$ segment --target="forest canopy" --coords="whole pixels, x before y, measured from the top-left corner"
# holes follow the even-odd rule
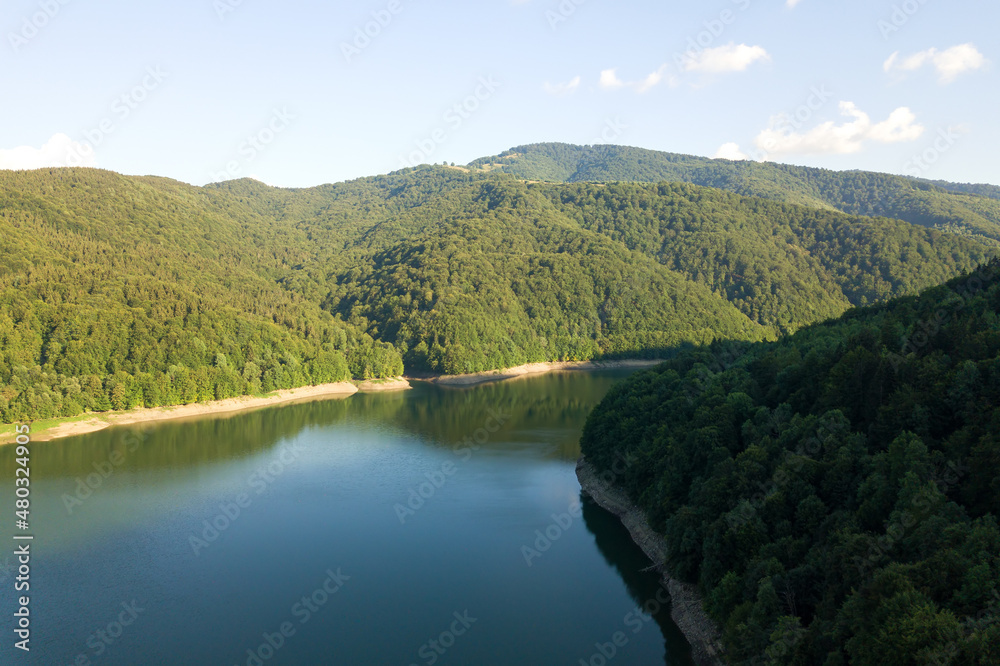
[[[537,361],[669,356],[682,346],[724,340],[760,341],[839,315],[849,308],[915,292],[970,269],[997,251],[981,238],[941,232],[889,218],[865,217],[681,183],[527,183],[512,175],[426,166],[381,176],[307,189],[278,189],[247,179],[198,188],[164,178],[124,176],[94,169],[54,169],[0,173],[0,419],[5,423],[140,406],[181,404],[332,381],[395,376],[406,372],[455,374],[495,369]]]
[[[721,627],[732,664],[844,665],[1000,664],[1000,315],[1000,261],[995,261],[937,288],[877,306],[852,310],[838,319],[809,327],[773,343],[719,343],[695,349],[617,386],[589,416],[582,441],[583,454],[600,470],[609,470],[623,457],[630,465],[615,467],[617,481],[646,512],[650,525],[667,538],[669,571],[703,590],[708,611]]]
[[[836,171],[769,162],[737,161],[699,157],[624,146],[606,145],[583,146],[555,143],[543,143],[516,147],[497,156],[478,159],[469,165],[473,169],[508,173],[524,179],[557,182],[683,182],[721,189],[739,194],[858,215],[891,217],[919,225],[975,237],[992,244],[1000,244],[1000,188],[994,185],[952,183],[863,171]]]

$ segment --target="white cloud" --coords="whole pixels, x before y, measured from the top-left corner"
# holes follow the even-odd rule
[[[676,85],[673,77],[668,74],[668,65],[664,64],[657,70],[648,75],[644,80],[635,84],[637,92],[643,93],[661,83],[666,78],[669,85]]]
[[[786,5],[789,8],[793,8],[797,6],[799,4],[800,0],[787,0]]]
[[[0,149],[0,169],[9,169],[13,170],[68,166],[84,166],[91,167],[96,165],[94,152],[90,146],[74,141],[64,134],[58,133],[53,136],[40,148],[35,148],[31,146],[23,146],[10,149]]]
[[[692,50],[677,56],[676,71],[671,71],[671,63],[665,63],[641,80],[627,81],[620,78],[615,68],[603,70],[600,75],[599,84],[602,89],[611,90],[630,88],[638,93],[642,94],[663,83],[672,88],[678,86],[680,82],[678,75],[681,71],[697,71],[709,73],[716,73],[744,71],[757,60],[769,60],[770,56],[763,47],[731,44],[699,51]]]
[[[913,141],[920,137],[924,131],[924,127],[916,122],[916,115],[907,107],[900,107],[892,112],[886,120],[871,127],[866,136],[874,141],[885,143],[891,143]]]
[[[909,108],[901,107],[893,111],[886,120],[873,124],[869,115],[858,109],[854,103],[842,101],[840,105],[841,114],[852,119],[839,125],[832,121],[825,122],[805,132],[800,132],[790,124],[785,116],[777,116],[772,119],[771,126],[760,133],[755,140],[755,146],[769,156],[793,154],[841,154],[856,153],[862,150],[867,142],[890,143],[913,141],[922,135],[926,128],[916,122],[916,117]]]
[[[664,64],[641,80],[628,82],[624,81],[618,77],[616,69],[608,69],[601,72],[599,83],[600,87],[607,90],[614,90],[626,87],[631,88],[641,94],[664,82],[671,86],[676,85],[676,79],[668,72],[669,64]]]
[[[962,73],[982,68],[988,63],[987,59],[972,43],[952,47],[942,51],[932,48],[901,58],[898,51],[892,54],[883,65],[884,72],[890,73],[894,71],[907,72],[915,71],[929,64],[935,68],[939,76],[939,82],[943,84],[951,83]]]
[[[738,161],[748,160],[749,156],[742,152],[737,143],[730,142],[723,145],[719,148],[713,156],[716,159],[724,159]]]
[[[602,88],[607,89],[617,89],[625,86],[625,83],[618,78],[615,68],[601,71],[599,83]]]
[[[750,46],[742,44],[731,43],[720,47],[706,49],[699,52],[691,51],[684,54],[683,61],[683,68],[687,71],[698,71],[712,73],[741,72],[758,60],[769,60],[770,56],[762,46]]]
[[[578,88],[581,82],[581,76],[577,76],[570,81],[565,83],[550,84],[549,82],[544,82],[544,90],[551,95],[560,96],[572,93]]]

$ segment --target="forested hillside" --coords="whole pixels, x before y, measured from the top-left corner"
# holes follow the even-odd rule
[[[729,300],[754,321],[787,333],[805,323],[835,317],[852,305],[866,305],[943,282],[959,271],[984,260],[989,252],[955,236],[923,229],[898,220],[849,216],[735,195],[683,184],[642,185],[615,183],[605,185],[570,185],[544,190],[563,213],[579,222],[582,227],[602,233],[656,260]]]
[[[134,407],[180,404],[358,377],[398,375],[403,369],[399,353],[280,286],[260,268],[287,262],[286,249],[268,243],[275,235],[264,218],[237,216],[214,205],[198,190],[164,179],[125,178],[108,172],[61,170],[50,172],[4,172],[0,179],[0,417],[5,422]]]
[[[935,180],[937,181],[927,181],[945,190],[977,195],[1000,200],[1000,186],[988,184],[953,183],[945,181]]]
[[[680,346],[723,340],[762,340],[837,315],[848,308],[910,293],[947,279],[989,257],[995,250],[978,241],[885,219],[855,217],[687,185],[525,183],[513,176],[427,166],[382,176],[308,189],[277,189],[247,179],[199,188],[162,178],[126,177],[95,169],[57,169],[0,174],[0,421],[76,415],[85,410],[177,404],[343,379],[391,376],[405,371],[461,374],[537,361],[669,355]]]
[[[651,526],[664,534],[670,549],[667,565],[676,576],[700,585],[709,611],[723,629],[731,664],[841,665],[1000,664],[1000,323],[1000,261],[995,260],[973,273],[922,293],[844,315],[773,343],[720,343],[692,351],[616,387],[590,416],[581,442],[585,456],[600,470],[612,470],[616,480],[646,511]]]
[[[474,169],[505,172],[523,179],[557,182],[610,182],[614,181],[653,182],[665,181],[682,182],[722,189],[740,194],[858,215],[892,217],[915,224],[978,237],[993,244],[1000,244],[1000,188],[990,185],[963,185],[861,171],[834,171],[765,162],[720,160],[613,145],[580,146],[552,143],[516,147],[497,156],[476,160],[468,166]]]

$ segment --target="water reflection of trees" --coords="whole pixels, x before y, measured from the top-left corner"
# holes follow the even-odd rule
[[[93,464],[121,458],[121,468],[134,471],[180,468],[251,456],[268,450],[308,428],[319,429],[340,424],[360,425],[379,423],[410,433],[433,445],[451,447],[485,426],[492,410],[508,417],[497,433],[491,433],[485,447],[501,448],[513,445],[537,446],[543,433],[552,439],[546,457],[571,460],[579,455],[578,436],[589,412],[624,373],[567,372],[492,383],[460,389],[418,384],[412,391],[389,393],[357,394],[345,399],[328,399],[276,406],[248,412],[115,427],[70,439],[35,443],[31,448],[32,475],[38,478],[74,477],[94,472]],[[15,447],[4,446],[0,448],[0,479],[9,480],[14,468]]]
[[[548,455],[560,459],[574,459],[579,456],[578,436],[589,412],[603,397],[611,386],[627,374],[622,372],[585,372],[573,371],[499,381],[466,388],[434,387],[421,386],[425,399],[408,401],[398,414],[398,425],[417,435],[444,446],[452,446],[485,426],[492,412],[502,412],[508,419],[486,444],[486,448],[501,448],[516,444],[535,445],[540,432],[556,436]]]
[[[84,475],[94,471],[93,464],[120,459],[122,468],[134,471],[184,467],[249,456],[269,449],[279,442],[298,433],[307,427],[322,427],[342,421],[348,409],[347,401],[340,399],[288,405],[234,414],[113,427],[94,433],[68,439],[37,443],[31,446],[32,475],[39,478]],[[6,480],[14,466],[10,460],[15,456],[15,447],[3,446],[0,450],[0,467]]]
[[[595,538],[596,546],[606,561],[621,577],[632,599],[638,608],[657,598],[658,591],[661,587],[660,575],[654,570],[648,570],[651,562],[633,540],[619,519],[603,509],[581,493],[582,498],[584,523]],[[690,656],[690,647],[683,635],[670,618],[670,606],[663,606],[653,616],[665,641],[665,651],[664,663],[674,666],[694,664]],[[664,590],[658,597],[664,599],[667,595]]]

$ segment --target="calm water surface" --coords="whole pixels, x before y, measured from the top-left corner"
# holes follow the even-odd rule
[[[650,564],[613,517],[582,499],[574,471],[580,432],[589,411],[624,373],[566,372],[458,390],[421,385],[410,391],[288,405],[232,416],[122,428],[31,446],[33,555],[31,578],[32,652],[15,651],[12,631],[4,631],[0,654],[2,664],[333,665],[600,665],[613,648],[608,664],[690,664],[688,646],[663,608],[651,618],[638,615],[637,606],[657,597],[657,576],[641,571]],[[3,617],[13,613],[13,545],[0,551]],[[13,447],[1,447],[0,497],[13,508]]]

